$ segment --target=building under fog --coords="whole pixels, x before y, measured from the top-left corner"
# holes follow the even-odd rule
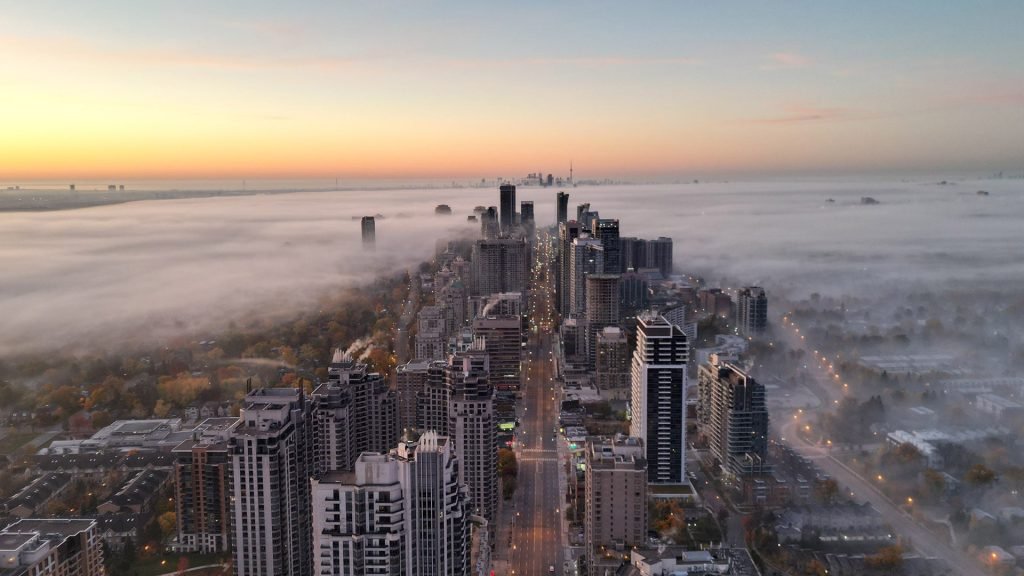
[[[362,244],[365,249],[373,249],[375,246],[375,218],[372,216],[364,216],[361,220],[361,226]]]
[[[740,334],[748,337],[762,335],[767,327],[767,309],[768,303],[766,294],[763,288],[754,286],[744,288],[738,291],[736,302],[736,327]]]

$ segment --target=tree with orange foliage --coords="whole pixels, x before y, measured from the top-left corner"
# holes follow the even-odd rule
[[[194,377],[188,373],[182,372],[173,377],[167,376],[161,377],[158,382],[157,389],[161,398],[180,408],[184,408],[193,402],[203,393],[211,389],[211,384],[208,378],[204,376]]]

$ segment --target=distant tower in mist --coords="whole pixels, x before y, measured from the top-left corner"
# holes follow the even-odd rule
[[[567,210],[569,198],[569,194],[561,191],[556,194],[556,225],[567,221]]]
[[[534,203],[531,201],[522,201],[520,204],[520,223],[523,228],[528,233],[532,234],[535,225],[534,208]]]
[[[516,193],[516,189],[515,185],[509,184],[504,184],[499,187],[500,195],[500,224],[502,233],[510,233],[515,223]]]
[[[375,248],[375,218],[372,216],[364,216],[361,221],[362,239],[363,248],[371,250]]]
[[[736,302],[736,325],[740,334],[748,337],[761,335],[765,332],[767,325],[767,307],[768,303],[765,291],[762,287],[751,286],[738,290]]]

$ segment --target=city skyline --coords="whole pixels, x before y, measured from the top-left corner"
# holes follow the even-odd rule
[[[0,70],[4,70],[1,122],[13,136],[0,143],[0,176],[8,179],[99,178],[484,177],[567,171],[570,161],[587,177],[690,177],[926,171],[990,172],[1019,169],[1024,109],[1024,72],[1018,59],[1024,40],[1014,30],[1024,7],[1005,3],[935,5],[918,1],[897,6],[873,2],[854,12],[813,4],[702,6],[693,4],[509,6],[448,3],[376,6],[304,4],[301,11],[267,3],[187,9],[180,4],[107,2],[98,5],[50,7],[11,3],[0,26]]]

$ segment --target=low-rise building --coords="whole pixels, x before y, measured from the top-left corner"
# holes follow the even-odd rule
[[[642,439],[618,435],[613,438],[597,438],[589,440],[586,445],[585,488],[585,505],[586,509],[585,532],[587,552],[596,556],[600,548],[624,549],[645,543],[647,530],[647,464],[645,448]],[[592,576],[599,573],[591,570]]]
[[[102,547],[96,523],[93,519],[23,519],[0,530],[0,572],[5,576],[101,576],[105,573],[103,564]]]
[[[1013,400],[994,394],[979,394],[975,401],[975,405],[978,410],[984,413],[992,415],[997,419],[1010,418],[1019,416],[1024,410],[1024,405]]]
[[[3,508],[7,515],[25,518],[41,514],[45,505],[62,492],[69,484],[72,478],[71,474],[59,473],[48,473],[35,479],[6,501]]]

